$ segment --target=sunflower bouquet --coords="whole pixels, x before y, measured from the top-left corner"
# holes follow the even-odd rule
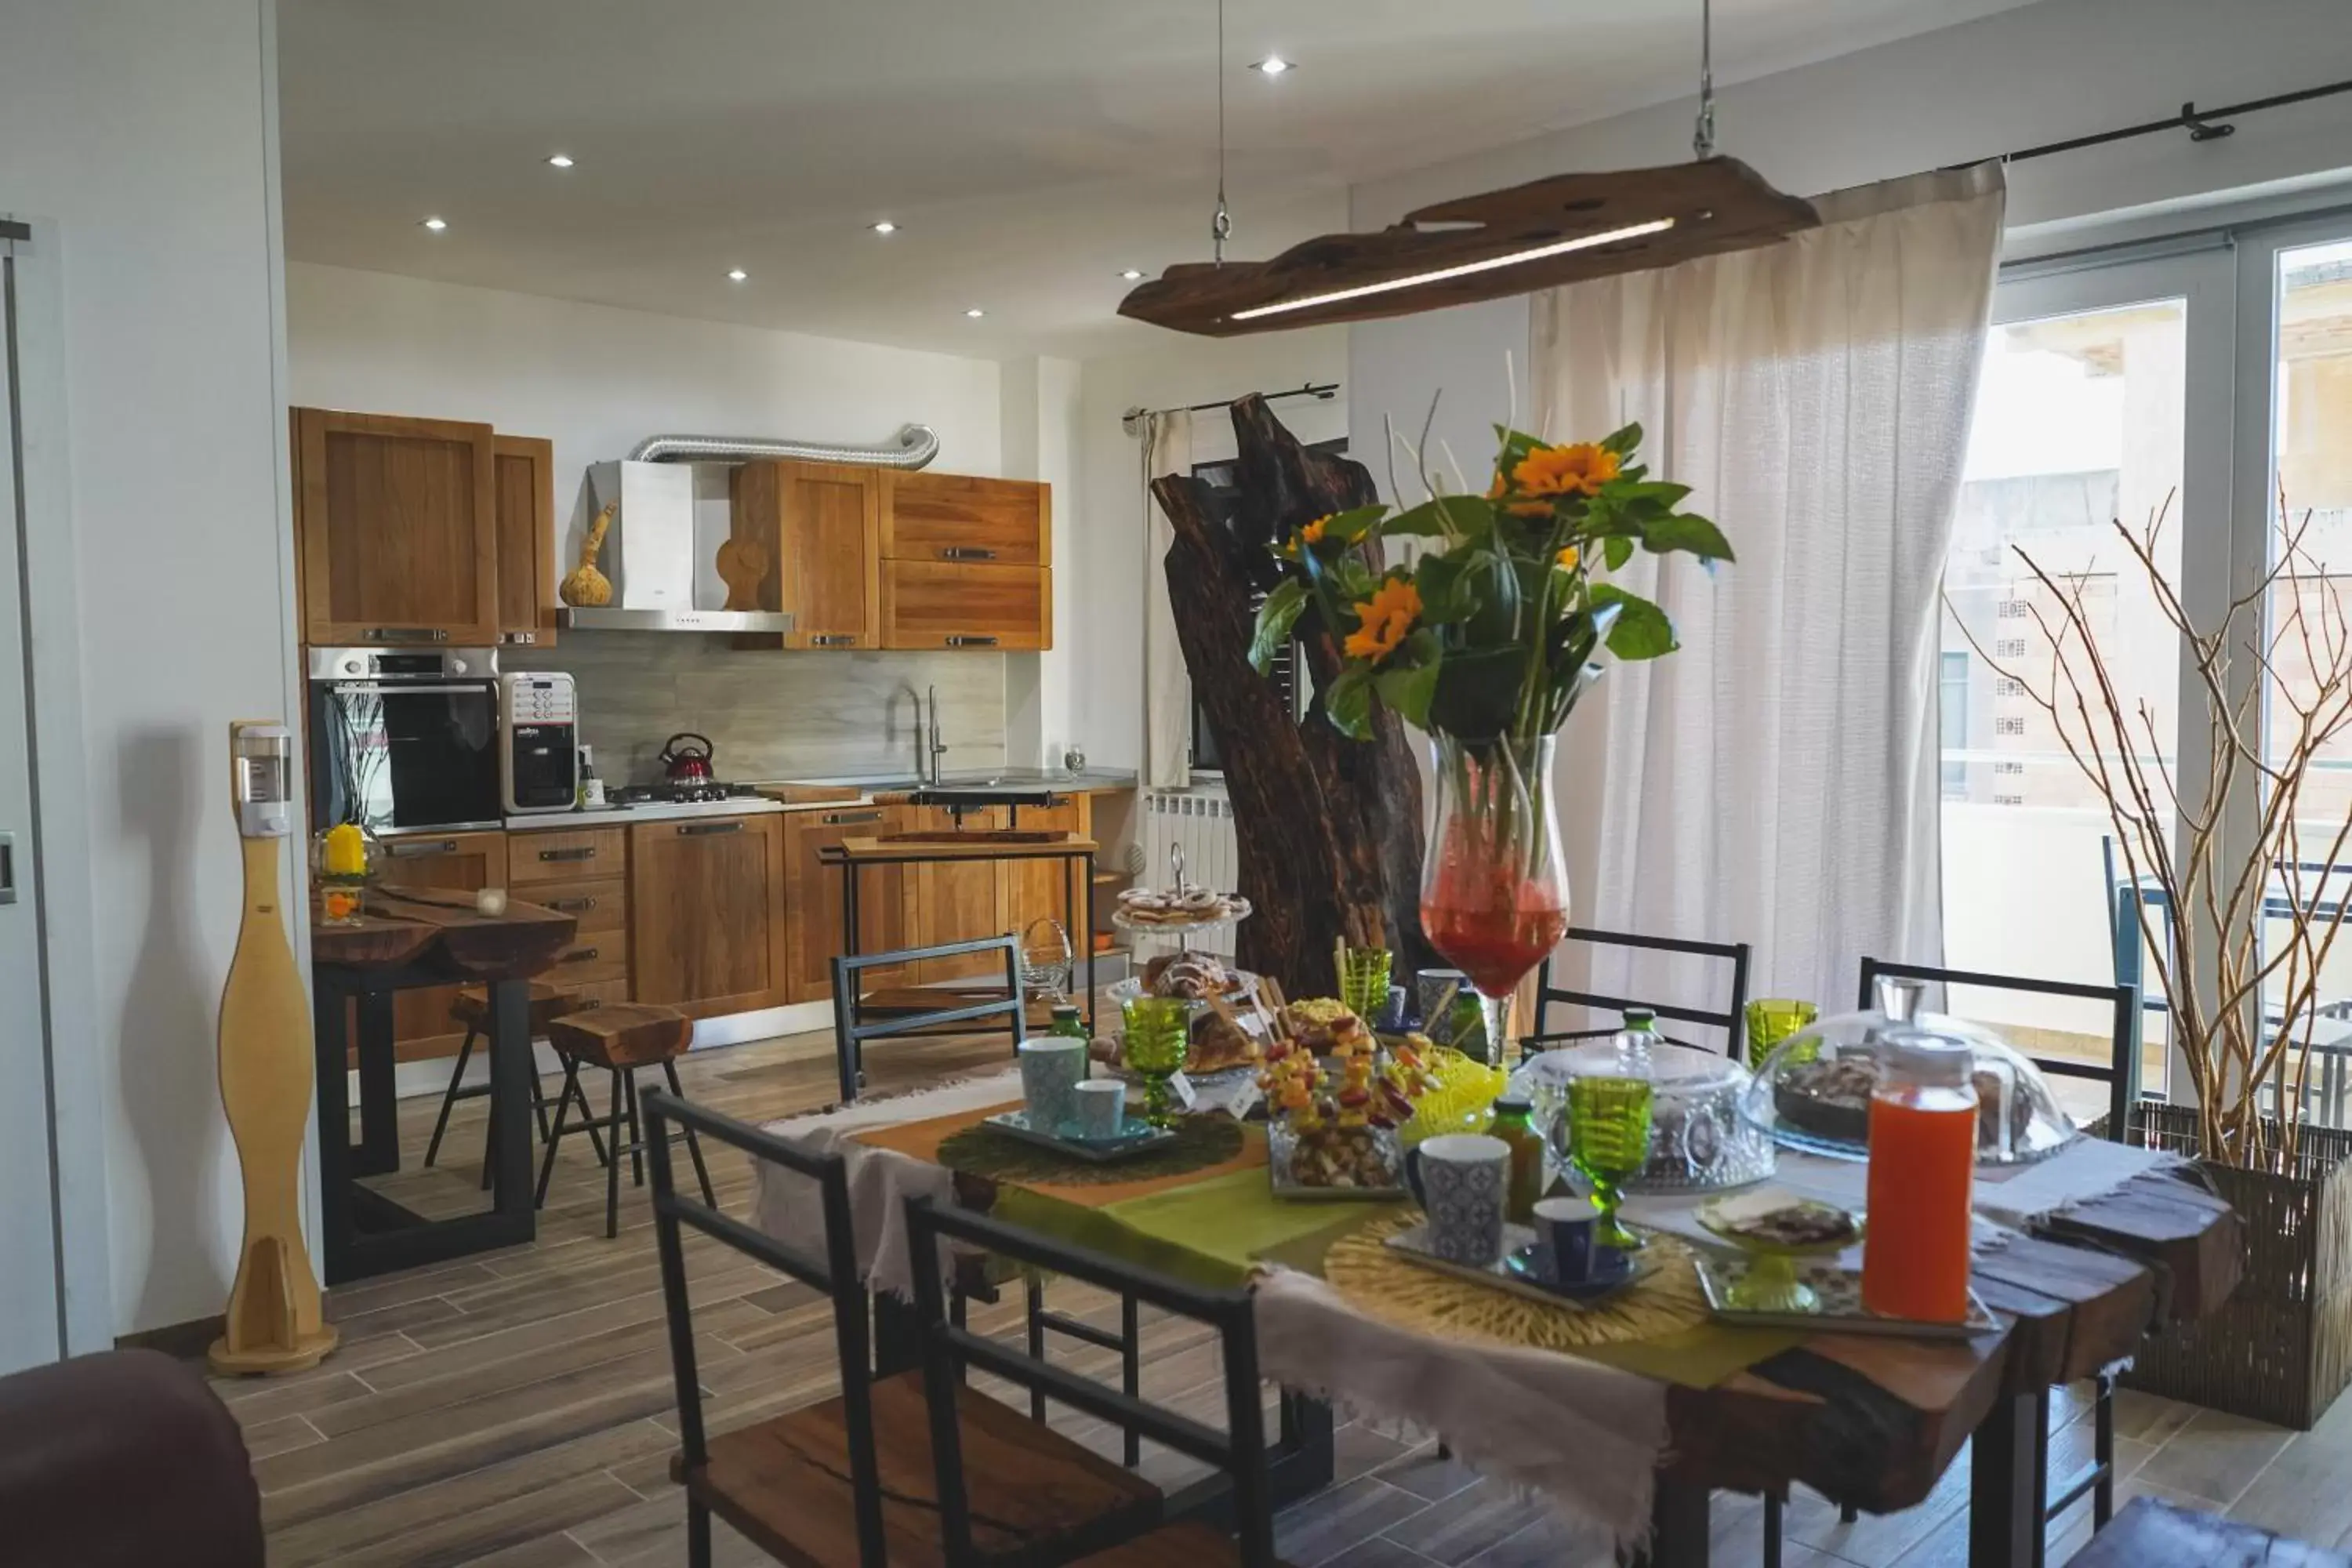
[[[1257,616],[1251,658],[1262,674],[1311,614],[1339,645],[1343,663],[1321,700],[1332,725],[1354,738],[1369,738],[1375,695],[1414,727],[1465,742],[1531,741],[1556,731],[1601,670],[1600,652],[1625,660],[1653,659],[1678,647],[1672,621],[1657,605],[1609,579],[1639,552],[1690,553],[1709,563],[1734,556],[1715,523],[1680,509],[1689,487],[1649,479],[1635,457],[1643,432],[1635,424],[1596,442],[1551,445],[1502,427],[1493,484],[1484,496],[1440,495],[1400,513],[1380,504],[1315,519],[1273,546],[1283,574]],[[1412,563],[1376,572],[1369,546],[1387,536],[1429,540]]]

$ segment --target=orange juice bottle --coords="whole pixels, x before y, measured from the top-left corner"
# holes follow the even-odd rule
[[[1864,1306],[1873,1313],[1919,1321],[1956,1322],[1968,1316],[1972,1185],[1977,1143],[1978,1095],[1972,1082],[1973,1053],[1964,1042],[1916,1030],[1889,1031],[1878,1042],[1882,1072],[1869,1109],[1866,1228],[1862,1291]]]

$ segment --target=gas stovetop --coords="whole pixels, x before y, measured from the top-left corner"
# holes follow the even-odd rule
[[[758,793],[751,785],[711,780],[693,782],[665,782],[649,784],[625,786],[612,792],[610,798],[614,806],[624,806],[645,804],[696,804],[718,802],[740,798],[755,798]]]

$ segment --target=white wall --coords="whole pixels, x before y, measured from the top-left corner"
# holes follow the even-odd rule
[[[1719,144],[1785,190],[1811,195],[2168,116],[2185,100],[2221,105],[2326,83],[2352,75],[2352,16],[2340,0],[2046,0],[1994,16],[1719,89]],[[2226,192],[2352,172],[2352,96],[2250,116],[2231,138],[2198,144],[2175,132],[2013,165],[2010,168],[2011,245],[2050,249],[2095,216],[2210,200]],[[1525,298],[1351,329],[1353,425],[1370,432],[1384,413],[1418,425],[1434,391],[1444,391],[1440,425],[1461,439],[1505,416],[1509,404],[1495,363],[1507,347],[1524,362],[1528,342]],[[1422,204],[1559,173],[1671,163],[1688,159],[1694,102],[1672,102],[1357,187],[1351,194],[1351,226],[1375,227]]]
[[[201,1319],[222,1310],[233,1273],[241,1213],[234,1156],[216,1093],[215,1018],[242,910],[240,853],[226,796],[227,723],[291,712],[293,642],[278,354],[274,69],[268,0],[76,0],[72,5],[10,3],[0,19],[0,209],[58,220],[61,238],[71,500],[83,608],[80,645],[87,799],[93,847],[87,868],[48,868],[89,877],[104,1088],[114,1323],[123,1332]]]
[[[1095,766],[1141,767],[1141,721],[1144,502],[1139,439],[1125,434],[1120,420],[1129,407],[1167,407],[1347,379],[1346,328],[1313,328],[1229,341],[1171,335],[1148,352],[1086,361],[1080,388],[1079,517],[1069,557],[1077,567],[1076,584],[1056,579],[1056,600],[1067,605],[1070,645],[1086,650],[1069,674],[1073,733]],[[1293,400],[1275,405],[1279,416],[1305,441],[1326,439],[1349,431],[1345,391],[1336,402]],[[1205,414],[1196,428],[1196,458],[1231,455],[1230,426]]]
[[[1054,584],[1052,647],[1045,652],[1006,655],[1005,762],[1013,766],[1056,766],[1076,734],[1072,671],[1088,651],[1076,644],[1076,607],[1086,598],[1084,574],[1074,554],[1081,502],[1077,467],[1082,429],[1081,365],[1074,361],[1032,355],[1002,365],[1002,472],[1004,477],[1041,481],[1050,487]]]

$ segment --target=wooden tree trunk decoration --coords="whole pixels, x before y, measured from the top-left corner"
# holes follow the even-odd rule
[[[1255,596],[1276,581],[1268,545],[1318,517],[1372,502],[1377,497],[1368,470],[1356,461],[1307,451],[1255,394],[1231,406],[1238,449],[1239,506],[1231,517],[1221,516],[1203,483],[1188,475],[1160,478],[1152,489],[1175,533],[1164,563],[1174,620],[1195,695],[1220,751],[1238,840],[1239,886],[1255,903],[1255,915],[1238,929],[1236,963],[1275,979],[1293,996],[1332,994],[1334,941],[1391,947],[1401,975],[1438,961],[1421,935],[1417,900],[1423,848],[1421,777],[1404,725],[1385,708],[1376,710],[1372,741],[1353,742],[1334,730],[1321,713],[1320,697],[1304,724],[1293,720],[1276,688],[1250,666]],[[1340,653],[1330,633],[1309,615],[1298,626],[1303,667],[1318,693],[1338,672]]]

